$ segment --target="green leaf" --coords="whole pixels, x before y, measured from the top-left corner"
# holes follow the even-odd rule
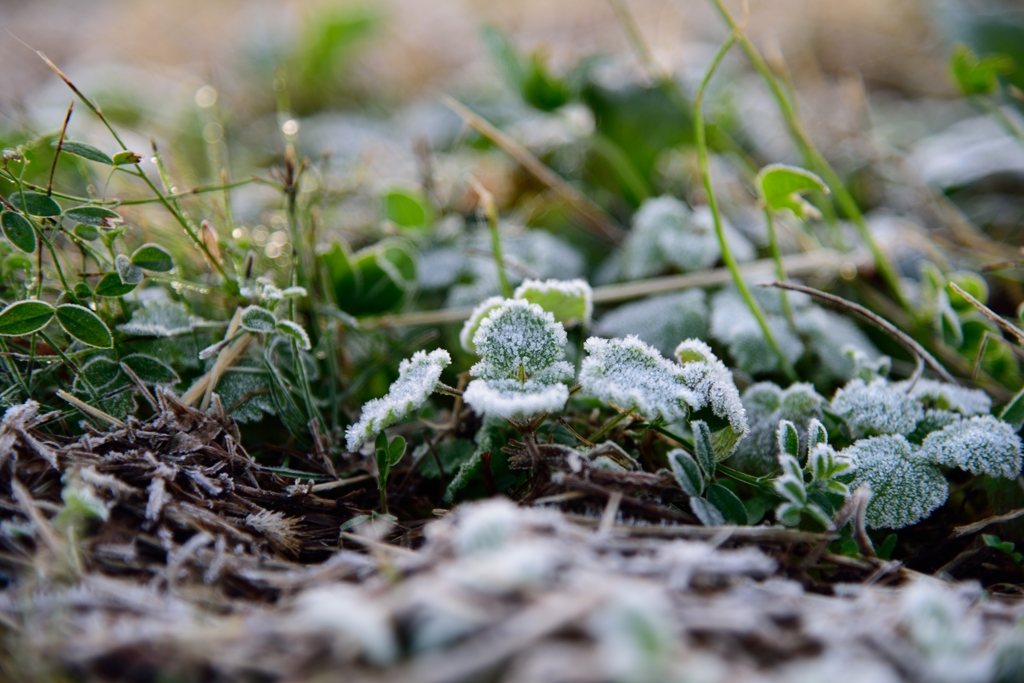
[[[120,366],[115,360],[102,356],[91,359],[82,367],[82,371],[75,381],[74,390],[83,394],[86,390],[79,379],[83,379],[94,389],[103,389],[109,386],[119,377],[123,377]]]
[[[992,54],[980,59],[971,49],[962,44],[958,44],[954,48],[950,58],[949,67],[951,78],[963,95],[968,96],[990,94],[996,93],[999,87],[998,77],[1015,71],[1015,65],[1013,59],[1003,54]]]
[[[804,192],[817,191],[828,194],[829,189],[822,179],[815,174],[802,168],[780,164],[772,164],[763,168],[756,177],[756,185],[761,198],[772,212],[777,212],[787,209],[802,219],[821,216],[816,208],[799,195]]]
[[[138,285],[144,280],[145,274],[141,268],[131,263],[130,259],[125,254],[118,254],[115,258],[114,263],[119,277],[122,283],[126,285]]]
[[[154,244],[145,244],[135,251],[132,255],[130,260],[132,264],[144,270],[156,272],[166,272],[171,271],[174,267],[174,262],[172,256],[168,250],[161,246]]]
[[[10,197],[10,202],[16,207],[33,216],[50,217],[59,216],[61,212],[60,206],[51,197],[35,192],[25,191],[24,196],[25,206],[22,206],[22,200],[21,193],[14,192]]]
[[[1004,421],[1010,424],[1015,431],[1019,431],[1024,424],[1024,389],[1022,389],[1004,407],[998,417]]]
[[[86,241],[94,241],[99,238],[99,233],[96,227],[91,225],[80,223],[74,227],[73,232],[76,236]]]
[[[375,452],[376,462],[378,469],[378,487],[382,492],[385,488],[389,475],[391,466],[387,435],[382,431],[377,436],[375,442]]]
[[[264,308],[254,305],[252,305],[242,310],[240,323],[241,327],[251,332],[262,333],[266,333],[273,332],[276,328],[276,320],[271,312]]]
[[[986,546],[990,547],[1008,554],[1012,554],[1014,550],[1015,544],[1008,541],[1003,541],[998,535],[982,534],[982,539]]]
[[[336,303],[341,310],[348,311],[357,294],[359,287],[359,279],[351,261],[352,256],[347,246],[340,242],[334,242],[329,249],[318,256],[325,267],[333,289]]]
[[[113,227],[115,223],[123,222],[121,216],[115,212],[104,207],[91,205],[84,205],[67,210],[64,215],[64,217],[75,222],[89,225],[105,227]]]
[[[388,449],[388,454],[389,466],[393,467],[395,465],[400,461],[406,450],[406,441],[403,437],[399,436],[390,442]]]
[[[787,420],[781,420],[778,427],[777,437],[780,451],[791,456],[796,459],[799,459],[799,434],[794,424]]]
[[[163,362],[151,356],[143,354],[132,354],[122,358],[120,362],[130,368],[141,381],[147,384],[176,384],[180,381],[180,377],[173,369]]]
[[[142,160],[141,156],[131,151],[125,150],[126,151],[118,152],[112,157],[113,165],[117,166],[128,165],[133,165],[138,163]]]
[[[590,326],[593,308],[591,288],[585,280],[579,279],[564,281],[551,279],[545,281],[526,279],[514,292],[514,298],[521,298],[537,304],[554,315],[555,319],[568,327],[578,323]]]
[[[110,166],[115,165],[113,160],[106,154],[97,148],[85,143],[65,140],[61,146],[61,152],[67,153]]]
[[[427,198],[417,191],[409,189],[392,189],[383,195],[382,199],[384,215],[386,219],[403,228],[418,229],[427,227],[432,223],[433,211]]]
[[[24,253],[34,253],[37,244],[35,232],[29,220],[23,215],[10,211],[3,211],[0,215],[0,221],[4,235],[11,244]]]
[[[704,478],[699,466],[692,456],[682,449],[674,449],[667,454],[672,474],[680,487],[688,496],[697,497],[702,494],[704,487]]]
[[[707,499],[722,515],[726,522],[738,525],[748,525],[748,518],[746,509],[740,499],[729,489],[719,484],[713,484],[708,487]]]
[[[31,334],[44,328],[54,316],[54,309],[48,303],[36,300],[27,300],[15,303],[5,308],[0,314],[0,336],[21,336]]]
[[[311,350],[311,343],[308,335],[304,329],[296,323],[286,320],[281,320],[276,323],[277,331],[290,338],[296,341],[300,349],[307,350]]]
[[[711,432],[706,422],[699,420],[694,420],[690,424],[694,437],[694,449],[697,457],[697,461],[703,473],[705,482],[709,482],[712,478],[717,468],[717,460],[712,442]]]
[[[95,288],[95,295],[105,297],[118,297],[130,293],[139,285],[135,284],[126,284],[122,282],[120,275],[116,272],[110,272],[103,276]]]
[[[81,299],[87,299],[93,297],[93,292],[89,285],[81,281],[74,286],[73,291],[76,298]]]
[[[111,332],[97,314],[85,307],[73,304],[62,304],[56,308],[56,317],[60,325],[68,335],[86,345],[101,348],[110,348],[114,345]]]
[[[897,535],[894,533],[890,533],[883,541],[876,550],[876,553],[880,559],[886,561],[890,560],[895,549],[898,539]]]

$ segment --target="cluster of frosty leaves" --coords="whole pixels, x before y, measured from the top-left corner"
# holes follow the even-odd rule
[[[895,529],[917,523],[943,504],[948,496],[948,485],[940,467],[959,468],[977,475],[1016,478],[1022,467],[1022,443],[1013,426],[990,414],[991,399],[983,392],[929,379],[920,379],[915,383],[890,381],[881,375],[865,372],[838,390],[829,403],[808,385],[797,384],[785,390],[769,383],[754,384],[743,393],[743,401],[751,423],[751,435],[738,448],[732,464],[741,469],[759,474],[765,473],[766,453],[784,458],[776,443],[772,452],[765,450],[767,435],[775,433],[780,423],[789,420],[800,425],[829,415],[854,442],[837,455],[855,467],[849,487],[869,486],[873,494],[865,515],[869,526]],[[889,365],[881,362],[874,367],[884,371]],[[801,449],[807,436],[800,432]]]

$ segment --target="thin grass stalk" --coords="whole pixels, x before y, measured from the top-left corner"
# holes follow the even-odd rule
[[[703,99],[708,83],[724,56],[737,40],[738,31],[733,31],[716,53],[707,70],[694,99],[694,122],[696,143],[700,170],[723,259],[732,276],[733,282],[761,329],[768,343],[777,356],[783,372],[791,382],[797,382],[799,378],[770,330],[765,313],[753,296],[743,277],[738,264],[725,237],[716,198],[711,181],[705,128],[702,107]]]

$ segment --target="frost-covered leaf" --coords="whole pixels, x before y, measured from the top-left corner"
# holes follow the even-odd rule
[[[814,373],[808,378],[816,382],[846,381],[856,375],[857,368],[856,364],[849,354],[850,350],[871,358],[878,358],[878,351],[861,329],[847,317],[824,309],[816,305],[809,305],[805,307],[795,306],[794,316],[796,328],[800,335],[806,342],[806,350],[813,358]]]
[[[944,503],[948,496],[948,485],[940,470],[929,457],[923,454],[900,434],[879,436],[860,440],[841,452],[839,456],[851,459],[856,467],[855,475],[850,487],[853,491],[864,485],[869,485],[872,493],[866,512],[866,520],[869,527],[898,529],[918,522]]]
[[[677,448],[669,451],[666,455],[673,476],[680,488],[688,495],[692,497],[699,497],[704,491],[704,477],[696,460],[686,451]]]
[[[442,371],[451,361],[449,353],[441,348],[429,353],[418,351],[410,358],[402,361],[399,368],[399,378],[393,383],[384,397],[372,400],[365,404],[359,421],[346,429],[347,446],[350,451],[355,451],[365,441],[375,438],[382,430],[404,418],[424,404],[436,386]]]
[[[99,348],[111,348],[113,344],[113,338],[109,329],[100,317],[90,309],[74,304],[61,304],[55,308],[55,317],[62,328],[69,336],[86,345]]]
[[[593,311],[592,290],[589,284],[583,279],[563,280],[551,279],[543,281],[539,280],[527,279],[515,289],[514,298],[522,299],[538,305],[543,309],[553,314],[555,319],[568,327],[580,323],[586,327],[590,325]]]
[[[819,176],[802,168],[781,164],[771,164],[763,168],[757,175],[755,182],[759,195],[771,211],[776,212],[787,210],[792,211],[797,217],[804,219],[820,217],[820,212],[812,205],[800,196],[804,192],[816,191],[828,194],[830,189]]]
[[[623,247],[622,260],[622,275],[624,279],[636,279],[655,275],[668,265],[672,265],[683,271],[703,270],[714,264],[720,258],[720,247],[712,225],[705,221],[695,219],[694,213],[686,204],[670,195],[645,200],[633,218],[632,228]]]
[[[266,414],[274,415],[278,412],[270,391],[273,380],[266,369],[249,360],[245,360],[225,371],[214,390],[220,397],[224,407],[236,421],[243,423],[258,422]]]
[[[884,380],[879,379],[867,384],[859,378],[850,381],[847,385],[837,391],[830,405],[830,411],[845,421],[855,437],[879,434],[911,434],[924,414],[921,404]]]
[[[747,512],[741,500],[731,490],[720,484],[710,484],[707,491],[707,499],[721,514],[726,523],[746,526],[749,522]]]
[[[288,320],[280,320],[275,323],[277,331],[295,341],[296,341],[300,349],[307,351],[311,349],[311,343],[308,335],[302,326]]]
[[[127,336],[142,336],[171,337],[191,332],[193,322],[185,305],[179,302],[165,299],[147,300],[142,306],[133,312],[129,322],[120,325],[116,328]]]
[[[779,358],[767,341],[757,320],[739,294],[733,288],[719,291],[711,300],[710,334],[725,346],[731,356],[742,370],[754,375],[780,371]],[[790,328],[784,317],[768,314],[768,325],[784,356],[790,364],[795,363],[804,352],[803,344]]]
[[[685,419],[691,409],[699,409],[706,402],[684,383],[684,367],[667,360],[657,351],[633,336],[628,336],[624,339],[606,340],[591,336],[583,345],[588,354],[581,364],[579,380],[585,392],[607,403],[612,403],[626,409],[633,408],[649,420],[661,417],[670,422]]]
[[[11,244],[24,253],[33,253],[36,249],[36,237],[34,229],[28,219],[21,214],[11,211],[3,211],[0,215],[0,226],[5,237]]]
[[[941,430],[945,427],[960,421],[964,418],[958,413],[946,410],[932,409],[927,409],[924,413],[923,417],[919,420],[914,431],[908,435],[908,440],[916,444],[920,445],[929,434]]]
[[[145,354],[136,353],[125,356],[121,359],[121,363],[129,367],[142,382],[147,384],[172,385],[180,381],[178,374],[169,366],[161,360]]]
[[[82,366],[82,371],[80,375],[76,376],[73,389],[77,393],[87,393],[86,382],[95,389],[108,389],[116,379],[123,378],[118,362],[104,356],[99,356],[90,360]]]
[[[240,326],[245,330],[256,333],[266,333],[273,332],[276,328],[277,321],[269,310],[255,305],[251,305],[242,310],[240,318]]]
[[[707,344],[697,339],[688,339],[680,343],[675,350],[674,355],[683,368],[682,380],[685,386],[691,390],[697,402],[693,407],[698,411],[709,408],[716,418],[726,421],[728,425],[713,432],[713,439],[716,456],[719,461],[731,455],[739,442],[749,431],[745,410],[731,373],[715,355]]]
[[[779,452],[789,456],[795,459],[799,459],[800,455],[800,437],[794,424],[787,420],[781,420],[778,426],[777,435],[778,446]]]
[[[708,332],[708,307],[704,290],[695,288],[681,292],[659,295],[621,306],[603,316],[597,324],[594,332],[605,337],[623,337],[633,334],[665,355],[670,355],[681,340],[691,338],[705,338]]]
[[[281,295],[283,299],[296,298],[304,298],[308,296],[308,292],[305,287],[297,286],[290,286],[281,290]]]
[[[532,380],[521,382],[517,379],[475,379],[469,383],[462,398],[477,414],[506,418],[528,418],[539,414],[560,411],[568,400],[568,388],[560,382],[548,383]]]
[[[0,336],[22,336],[36,332],[44,328],[54,316],[55,312],[54,308],[46,302],[31,299],[17,302],[10,305],[0,311]]]
[[[61,153],[67,153],[110,166],[114,165],[113,160],[105,153],[93,146],[86,143],[68,140],[64,140],[61,144]]]
[[[173,258],[169,251],[160,245],[154,244],[145,244],[137,249],[131,256],[131,263],[141,269],[156,272],[168,272],[174,269],[174,263]]]
[[[694,450],[698,464],[703,474],[705,481],[711,481],[717,468],[717,459],[712,440],[712,435],[707,423],[701,420],[695,420],[690,423],[694,442]]]
[[[855,347],[845,345],[841,351],[851,359],[853,366],[853,377],[857,377],[868,383],[879,378],[887,378],[891,369],[891,358],[887,356],[872,356]]]
[[[556,322],[552,314],[539,306],[520,299],[510,299],[484,317],[473,337],[473,344],[483,359],[469,370],[475,376],[487,380],[510,379],[531,379],[548,383],[571,377],[574,369],[564,360],[564,349],[567,339],[564,327]]]
[[[10,194],[9,201],[17,208],[30,215],[44,217],[55,217],[61,215],[61,209],[58,203],[51,197],[40,193],[29,191],[22,192],[14,192]],[[24,207],[21,203],[24,196]]]
[[[766,475],[776,466],[778,451],[776,435],[780,420],[790,420],[800,432],[801,450],[806,449],[807,437],[802,426],[823,417],[822,408],[826,401],[809,383],[796,383],[784,390],[769,381],[751,385],[743,393],[742,400],[750,426],[749,434],[740,442],[730,461],[731,466],[754,475]]]
[[[704,526],[719,526],[725,524],[725,518],[721,511],[714,505],[705,499],[697,497],[691,497],[689,500],[691,510],[698,518]]]
[[[95,291],[95,295],[103,297],[118,297],[123,296],[131,292],[137,288],[138,284],[125,284],[122,280],[119,272],[109,272],[104,275],[97,284]],[[141,270],[137,269],[140,274]]]
[[[938,431],[932,433],[924,439],[921,450],[923,454],[940,464],[969,471],[973,473],[1013,479],[1020,474],[1022,463],[1021,441],[1011,425],[990,415],[983,415],[953,423]]]
[[[617,587],[612,599],[602,605],[590,622],[590,629],[598,643],[602,678],[623,683],[648,683],[677,680],[672,670],[673,660],[677,657],[676,646],[679,640],[668,596],[649,585],[626,585]]]
[[[101,227],[111,228],[117,223],[121,223],[123,219],[121,216],[112,210],[104,207],[92,205],[83,205],[68,210],[64,213],[64,217],[69,220],[76,223],[81,223]]]
[[[123,254],[118,254],[115,258],[114,266],[123,285],[138,285],[143,281],[145,274],[141,268],[133,264],[129,258]]]
[[[1024,388],[1005,405],[1000,413],[999,417],[1013,426],[1015,430],[1019,431],[1024,424]]]
[[[988,414],[991,409],[991,398],[982,390],[967,388],[948,383],[935,380],[921,378],[906,395],[921,402],[925,408],[930,408],[957,412],[967,417]],[[905,391],[909,381],[902,381],[891,384],[894,389]]]
[[[479,328],[480,324],[490,313],[498,308],[504,303],[505,299],[500,296],[494,296],[488,298],[475,307],[470,316],[464,324],[460,334],[460,344],[463,349],[469,353],[476,353],[476,348],[473,344],[473,337]]]

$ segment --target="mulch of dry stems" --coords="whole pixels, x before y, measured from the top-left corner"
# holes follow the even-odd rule
[[[400,523],[381,537],[365,529],[338,533],[342,523],[375,507],[377,485],[369,476],[348,486],[315,485],[260,464],[241,447],[237,426],[217,405],[206,413],[185,405],[171,392],[157,392],[154,417],[67,439],[40,430],[49,419],[33,402],[8,410],[0,427],[0,578],[8,582],[0,595],[0,671],[13,680],[55,676],[61,672],[100,680],[151,680],[167,672],[208,679],[255,676],[267,680],[299,680],[342,669],[357,679],[445,681],[491,672],[499,680],[559,680],[569,670],[580,681],[605,679],[588,618],[626,586],[642,581],[673,589],[671,600],[681,632],[677,661],[689,661],[695,647],[719,657],[729,676],[788,676],[793,666],[833,652],[879,664],[903,680],[918,655],[897,627],[895,587],[923,576],[897,562],[843,557],[826,552],[828,536],[769,527],[708,528],[659,503],[658,490],[671,487],[656,474],[597,471],[547,445],[512,443],[512,465],[536,466],[528,498],[567,503],[577,514],[536,507],[520,508],[527,539],[557,547],[556,576],[533,588],[487,589],[455,577],[463,563],[452,541],[466,512],[434,511],[442,520]],[[374,667],[345,631],[330,628],[310,605],[331,603],[330,587],[356,585],[400,632],[408,634],[425,610],[457,610],[475,622],[473,630],[445,649],[409,658],[392,670]],[[87,485],[110,510],[106,521],[64,518],[62,490],[75,482]],[[990,634],[1008,630],[1024,611],[1020,603],[1005,597],[972,606]],[[408,506],[430,509],[430,495],[415,496],[408,473],[394,473]],[[336,474],[321,447],[303,460],[320,474]],[[815,596],[831,596],[838,584],[856,601],[808,602]],[[465,571],[484,577],[495,569],[478,566]],[[352,607],[342,600],[339,614]]]

